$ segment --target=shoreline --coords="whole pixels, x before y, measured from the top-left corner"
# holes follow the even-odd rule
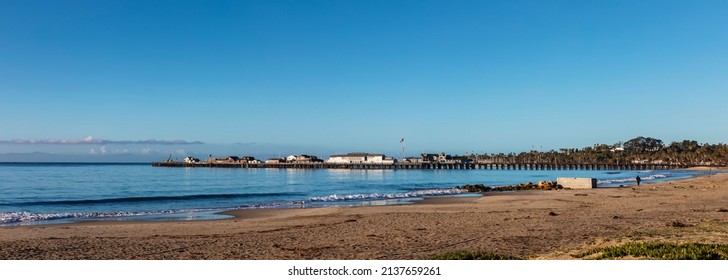
[[[502,191],[478,192],[466,192],[459,194],[436,196],[415,197],[407,203],[396,203],[381,205],[349,205],[319,206],[300,208],[260,208],[238,209],[215,212],[216,215],[226,215],[232,217],[219,220],[238,219],[245,219],[271,217],[277,216],[274,214],[267,214],[287,210],[297,210],[327,208],[349,208],[372,207],[392,207],[406,205],[437,205],[460,204],[476,203],[480,198],[487,197],[507,196],[511,197],[535,195],[547,192],[568,191],[585,191],[583,190],[541,190],[534,189],[530,190]],[[638,185],[610,186],[593,188],[589,190],[598,190],[628,188],[632,188],[648,186],[655,184],[686,181],[707,176],[716,175],[714,174],[699,174],[692,177],[654,182],[648,182]],[[701,171],[714,171],[714,168],[695,167],[691,168],[680,169],[682,170]],[[175,222],[175,220],[169,220],[167,221],[138,221],[154,223]],[[124,223],[137,221],[109,221],[108,223],[119,222]],[[728,170],[728,168],[723,168],[719,170]],[[106,221],[98,221],[102,223],[107,223]],[[206,220],[194,220],[197,221],[208,221]],[[494,187],[502,187],[500,186],[491,186]]]
[[[718,227],[718,232],[703,229],[707,223],[728,223],[728,172],[697,177],[618,188],[601,188],[586,190],[529,191],[507,193],[490,193],[477,197],[440,197],[428,198],[413,204],[377,206],[259,209],[233,210],[234,218],[207,221],[93,221],[65,224],[0,227],[0,259],[422,259],[433,255],[459,250],[492,252],[526,258],[567,259],[573,258],[568,252],[628,240],[665,240],[670,242],[697,241],[728,243],[728,226]]]

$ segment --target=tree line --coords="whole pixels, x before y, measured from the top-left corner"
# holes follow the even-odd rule
[[[694,140],[685,140],[665,145],[662,140],[650,137],[644,137],[640,136],[624,142],[619,142],[611,145],[605,144],[596,144],[590,147],[579,148],[563,148],[558,151],[552,150],[544,152],[535,150],[519,153],[510,153],[467,155],[472,160],[476,160],[480,162],[503,163],[517,163],[584,164],[623,164],[642,163],[665,164],[696,166],[728,166],[728,144],[710,144],[706,143],[700,144]]]

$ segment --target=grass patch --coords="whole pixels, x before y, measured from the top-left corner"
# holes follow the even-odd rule
[[[495,253],[490,252],[468,251],[455,251],[432,256],[427,258],[429,260],[521,260],[522,258],[507,255],[503,255]]]
[[[593,249],[579,254],[573,255],[573,257],[580,258],[591,256],[595,259],[610,259],[621,258],[630,256],[632,257],[653,259],[666,260],[728,260],[728,244],[709,244],[697,243],[677,244],[654,242],[641,243],[631,242],[622,245]]]

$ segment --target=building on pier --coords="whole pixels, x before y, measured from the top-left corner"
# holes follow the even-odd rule
[[[300,155],[290,155],[285,158],[282,158],[285,163],[320,163],[324,161],[315,156],[303,154]]]
[[[185,163],[197,163],[201,161],[197,158],[192,157],[188,156],[189,157],[185,157],[184,160]]]
[[[262,161],[258,160],[251,156],[245,156],[241,157],[233,156],[227,156],[229,157],[219,158],[210,158],[208,159],[208,163],[224,164],[255,164],[262,163]]]
[[[302,154],[303,155],[298,155],[295,157],[295,161],[298,163],[313,163],[322,162],[324,161],[320,159],[315,156]]]
[[[286,158],[271,158],[267,160],[264,162],[267,164],[275,164],[286,163]]]
[[[409,163],[414,163],[419,164],[424,163],[424,162],[422,157],[408,157],[404,159],[404,162]]]
[[[461,164],[470,163],[470,161],[467,157],[459,156],[454,157],[448,154],[444,153],[435,154],[427,153],[422,153],[419,160],[415,159],[411,159],[410,163],[411,162],[420,163],[429,163],[452,164]]]
[[[433,163],[438,162],[439,159],[441,154],[444,155],[444,153],[439,154],[435,154],[423,153],[422,152],[420,162],[423,163]]]
[[[208,161],[212,163],[238,163],[240,160],[240,158],[236,156],[227,156],[229,157],[217,158],[209,158]]]
[[[395,162],[394,157],[388,157],[383,154],[357,153],[349,153],[345,154],[331,155],[327,161],[327,163],[344,164],[354,164],[352,163],[361,164],[394,164]]]

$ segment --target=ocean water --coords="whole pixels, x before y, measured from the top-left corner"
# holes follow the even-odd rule
[[[685,178],[706,173],[705,171],[665,170],[630,171],[524,170],[398,170],[284,169],[182,168],[154,167],[148,164],[20,163],[0,163],[0,225],[26,225],[69,222],[87,220],[190,220],[227,218],[217,212],[235,209],[258,208],[289,208],[404,203],[427,196],[463,195],[453,186],[482,183],[488,186],[497,186],[545,180],[554,180],[558,177],[592,177],[598,179],[598,186],[634,185],[637,174],[646,182]]]

